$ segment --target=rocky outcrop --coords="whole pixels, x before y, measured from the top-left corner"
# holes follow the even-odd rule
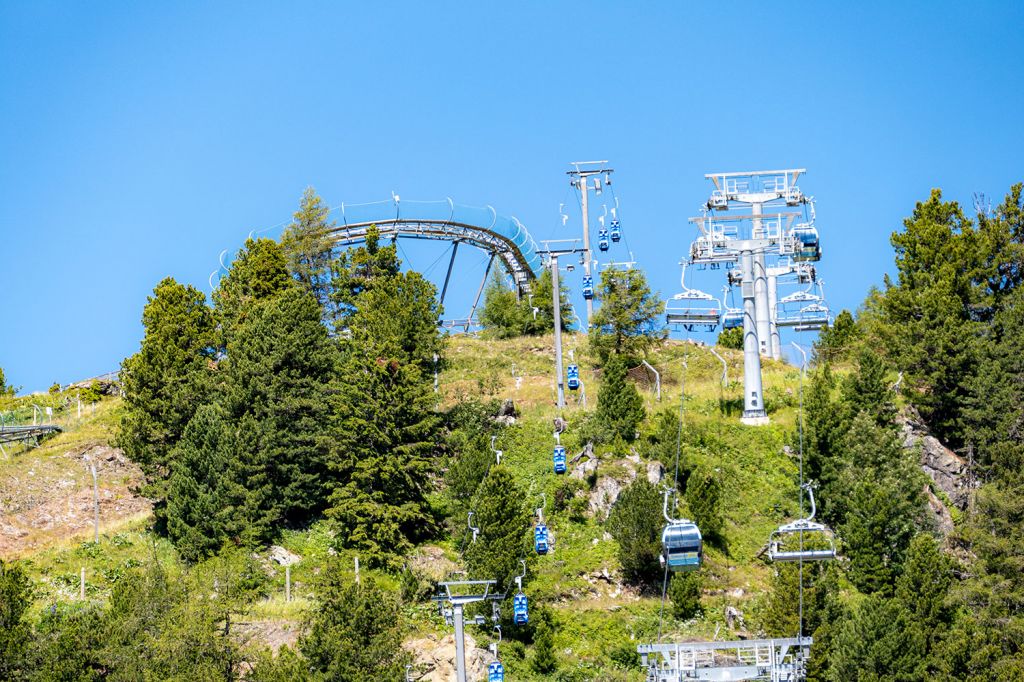
[[[906,409],[897,419],[903,435],[903,447],[918,450],[921,468],[932,480],[936,488],[945,493],[955,506],[962,510],[967,508],[971,485],[967,461],[945,446],[929,432],[916,411]]]
[[[433,635],[405,642],[404,646],[414,657],[413,667],[410,671],[410,678],[419,682],[447,682],[456,679],[455,650],[455,638],[452,633],[441,638]],[[487,666],[496,659],[489,650],[478,648],[472,636],[465,634],[467,680],[485,680],[487,676]]]

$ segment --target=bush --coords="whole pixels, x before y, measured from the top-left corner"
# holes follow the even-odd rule
[[[619,544],[619,556],[624,579],[629,582],[649,587],[661,580],[662,574],[658,558],[660,554],[660,536],[662,529],[662,496],[658,489],[644,478],[638,478],[623,492],[611,510],[607,523],[609,531]]]
[[[669,595],[672,601],[674,617],[681,620],[688,620],[702,613],[703,609],[700,601],[703,583],[703,579],[699,571],[689,573],[677,573],[672,576],[668,589]]]

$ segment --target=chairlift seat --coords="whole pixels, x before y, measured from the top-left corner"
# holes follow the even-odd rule
[[[728,209],[728,200],[726,194],[720,190],[714,190],[711,195],[708,202],[708,207],[712,209]]]
[[[672,572],[686,572],[695,571],[700,568],[702,560],[702,536],[698,527],[695,523],[685,520],[680,521],[666,525],[662,534],[662,546],[663,552],[661,560]]]
[[[794,522],[780,526],[770,537],[768,555],[771,561],[784,563],[788,562],[832,560],[836,558],[836,551],[833,532],[823,524],[807,520],[799,520]],[[828,546],[827,548],[800,548],[799,543],[795,549],[785,549],[786,537],[795,535],[801,535],[815,537],[824,539]]]
[[[785,199],[786,205],[793,206],[799,205],[803,199],[802,191],[796,186],[788,188],[786,192]]]

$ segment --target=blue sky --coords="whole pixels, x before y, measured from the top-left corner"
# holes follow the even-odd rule
[[[686,222],[711,189],[704,172],[806,166],[802,187],[815,197],[825,256],[820,268],[833,308],[855,307],[893,265],[888,236],[933,186],[968,205],[975,191],[999,200],[1013,182],[1024,180],[1024,3],[684,3],[609,3],[583,3],[0,3],[0,265],[4,286],[0,363],[10,382],[31,391],[112,370],[139,345],[142,307],[154,284],[167,274],[205,289],[221,249],[238,249],[248,232],[288,220],[304,188],[312,184],[330,205],[387,199],[393,190],[408,199],[453,199],[519,217],[539,239],[561,235],[558,203],[572,201],[564,172],[574,159],[611,159],[629,245],[655,287],[667,296],[678,290],[678,262],[693,236]],[[461,316],[485,257],[466,248],[457,264],[451,316]],[[420,246],[406,255],[422,270],[444,251]],[[697,281],[717,294],[719,278]]]

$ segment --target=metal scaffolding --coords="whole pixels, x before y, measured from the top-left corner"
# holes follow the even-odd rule
[[[812,641],[811,637],[796,638],[656,644],[641,644],[637,648],[642,664],[648,671],[647,682],[682,682],[686,680],[714,680],[718,681],[759,680],[770,682],[797,682],[804,679]]]

